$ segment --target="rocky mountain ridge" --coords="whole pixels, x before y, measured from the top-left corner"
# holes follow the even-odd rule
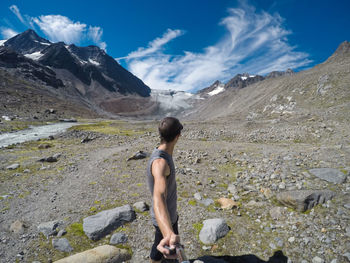
[[[1,44],[0,49],[0,68],[25,81],[29,81],[28,85],[38,84],[46,86],[49,91],[52,86],[68,100],[76,104],[83,104],[99,114],[103,114],[123,112],[131,112],[136,110],[131,102],[125,109],[118,107],[118,103],[121,98],[128,97],[132,102],[132,98],[139,100],[149,100],[150,90],[142,81],[119,65],[117,61],[111,57],[103,50],[95,46],[79,47],[72,44],[67,46],[64,42],[53,43],[37,35],[35,31],[30,29],[9,39]],[[7,85],[8,89],[14,88]]]

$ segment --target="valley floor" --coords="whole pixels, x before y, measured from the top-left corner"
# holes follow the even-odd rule
[[[307,171],[313,168],[336,168],[346,174],[350,173],[350,140],[344,136],[348,133],[348,126],[328,129],[322,126],[314,137],[305,127],[279,125],[278,129],[272,129],[268,123],[228,120],[212,122],[188,122],[184,124],[184,131],[175,150],[174,159],[177,169],[178,201],[180,235],[188,256],[192,259],[208,255],[235,257],[250,254],[267,261],[279,249],[292,262],[310,262],[317,257],[327,262],[347,262],[346,253],[350,253],[350,177],[344,184],[333,184],[315,177]],[[76,253],[109,242],[110,235],[96,242],[89,240],[81,230],[82,219],[103,210],[140,201],[150,204],[150,196],[146,180],[147,159],[126,161],[128,157],[141,150],[150,154],[158,142],[157,122],[106,121],[74,127],[50,140],[33,141],[0,149],[0,262],[50,262],[64,257],[70,254],[57,251],[52,247],[51,240],[38,233],[37,227],[40,223],[56,220],[62,221],[62,227],[67,230],[66,237]],[[137,213],[137,219],[113,232],[126,232],[129,241],[123,246],[132,250],[132,262],[149,262],[148,255],[153,239],[153,229],[148,212]],[[275,196],[278,192],[297,189],[328,189],[337,193],[333,199],[304,213],[297,212],[278,203]],[[198,235],[204,219],[223,217],[232,230],[213,245],[204,245],[199,240]],[[223,197],[233,198],[241,204],[232,210],[222,210],[215,200]],[[10,231],[10,225],[18,219],[26,225],[23,233],[15,234]],[[56,162],[38,162],[38,159],[59,154]],[[207,206],[193,197],[198,192],[202,198],[215,201]],[[14,163],[21,165],[13,171],[5,168]],[[234,194],[227,190],[233,184],[238,191]],[[85,143],[81,143],[84,138],[93,139]]]

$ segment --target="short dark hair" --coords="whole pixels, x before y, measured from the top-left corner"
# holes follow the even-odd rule
[[[177,118],[171,117],[166,117],[162,119],[159,124],[158,129],[161,141],[170,142],[174,140],[176,136],[180,134],[182,129],[183,129],[183,126]]]

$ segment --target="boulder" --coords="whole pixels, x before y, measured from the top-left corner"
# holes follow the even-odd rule
[[[327,190],[297,190],[295,191],[288,191],[277,194],[277,200],[284,205],[295,209],[300,212],[304,212],[312,208],[317,204],[321,204],[331,199],[335,196],[334,192]]]
[[[229,228],[224,219],[220,218],[215,218],[213,219],[209,219],[204,221],[203,223],[203,227],[200,232],[199,235],[200,240],[205,244],[211,244],[215,242],[220,238],[224,237],[229,231]]]
[[[52,242],[53,247],[58,250],[64,252],[69,252],[73,251],[73,249],[70,245],[68,240],[65,238],[62,238],[58,239],[53,239]]]
[[[94,240],[98,240],[125,223],[133,221],[136,217],[135,212],[130,205],[126,205],[112,209],[103,211],[95,215],[93,215],[83,219],[83,229],[85,233],[90,239]]]
[[[109,243],[112,245],[123,244],[121,243],[126,243],[128,239],[127,235],[124,233],[116,233],[114,234],[113,234],[111,238]]]
[[[309,172],[313,175],[321,179],[337,184],[341,184],[345,182],[347,177],[347,175],[340,171],[336,169],[330,168],[316,168],[314,169],[310,169]]]
[[[64,258],[54,262],[55,263],[100,263],[104,262],[113,263],[121,263],[131,259],[131,256],[126,249],[122,249],[109,245],[103,245],[74,255]]]
[[[37,227],[40,232],[44,234],[47,239],[50,236],[57,234],[57,227],[59,226],[59,222],[55,220],[56,221],[51,221],[43,223],[42,223]]]

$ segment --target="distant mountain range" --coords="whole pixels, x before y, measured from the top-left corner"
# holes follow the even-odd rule
[[[231,89],[241,89],[246,87],[257,82],[263,81],[265,79],[274,78],[287,75],[289,76],[295,74],[293,70],[289,69],[285,71],[274,71],[270,73],[266,76],[265,77],[260,75],[253,75],[248,73],[238,74],[231,79],[225,84],[220,82],[219,80],[215,81],[212,85],[206,88],[202,89],[197,92],[201,97],[208,97],[216,95],[226,90]]]

